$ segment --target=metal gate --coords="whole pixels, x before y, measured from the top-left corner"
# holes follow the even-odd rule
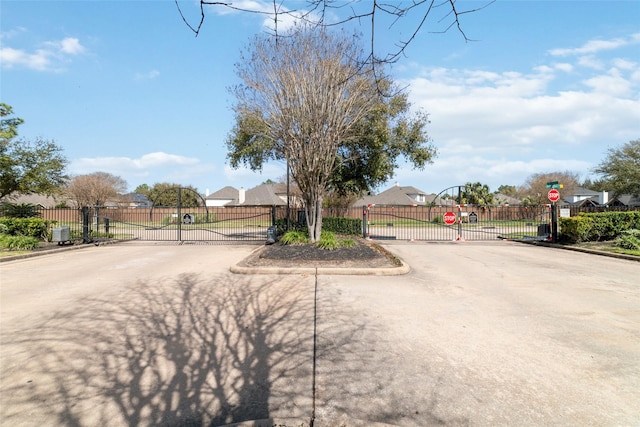
[[[516,240],[549,240],[551,232],[551,212],[550,205],[524,206],[487,206],[465,205],[433,206],[382,206],[377,205],[364,207],[367,237],[376,240],[411,240],[438,241],[511,239]]]
[[[168,207],[134,208],[91,207],[89,217],[91,240],[101,239],[124,240],[134,239],[146,241],[211,242],[243,242],[252,243],[265,241],[268,227],[275,224],[276,207],[246,207],[200,207],[190,208]]]

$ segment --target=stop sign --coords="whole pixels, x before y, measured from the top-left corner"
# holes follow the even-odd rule
[[[556,189],[550,189],[548,193],[548,199],[552,202],[556,202],[559,200],[560,196],[560,194],[558,190]]]
[[[446,212],[443,217],[444,223],[448,225],[451,225],[455,223],[456,221],[456,217],[455,213],[451,212]]]

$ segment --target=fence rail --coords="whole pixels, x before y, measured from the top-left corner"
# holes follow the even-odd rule
[[[302,210],[292,210],[287,214],[287,207],[212,207],[183,208],[174,207],[130,208],[94,207],[82,209],[57,208],[53,209],[38,209],[39,216],[52,222],[52,227],[69,227],[72,241],[121,240],[135,239],[153,241],[236,242],[256,243],[265,241],[268,227],[288,217],[292,224],[305,217]],[[515,239],[545,239],[549,236],[551,216],[549,205],[531,206],[496,206],[482,207],[470,205],[457,207],[401,206],[375,206],[346,209],[325,209],[322,215],[361,219],[363,223],[363,236],[376,240],[412,240],[435,241]],[[570,215],[574,216],[581,212],[621,211],[631,209],[595,207],[584,208],[570,207]],[[455,223],[449,225],[444,222],[444,217],[447,212],[455,213]]]

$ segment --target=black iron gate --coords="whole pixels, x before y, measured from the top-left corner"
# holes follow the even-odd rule
[[[549,240],[551,236],[551,209],[550,205],[522,206],[485,206],[452,204],[441,206],[364,206],[366,236],[375,240],[410,240],[437,241],[510,239],[515,240]]]
[[[250,207],[200,207],[190,208],[170,207],[130,208],[96,207],[86,208],[88,219],[88,238],[94,241],[98,239],[159,241],[198,242],[243,242],[252,243],[265,241],[268,227],[274,225],[277,213],[275,207],[262,206]]]

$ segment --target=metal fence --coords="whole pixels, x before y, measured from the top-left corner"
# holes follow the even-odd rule
[[[452,241],[457,240],[533,239],[548,239],[550,232],[550,208],[546,206],[521,207],[517,206],[497,206],[481,207],[473,205],[450,207],[408,206],[377,206],[363,207],[363,213],[366,213],[366,236],[376,240]]]
[[[104,240],[127,240],[134,239],[148,241],[262,243],[266,240],[268,228],[278,222],[283,225],[287,223],[286,218],[292,224],[304,219],[304,212],[297,209],[287,212],[287,207],[213,207],[179,208],[175,207],[129,208],[95,207],[76,209],[59,208],[39,210],[40,218],[52,221],[52,227],[69,227],[72,241],[94,242]],[[384,206],[377,205],[358,208],[338,209],[324,209],[324,217],[335,216],[362,220],[362,235],[373,240],[443,241],[463,240],[530,239],[544,240],[550,237],[551,210],[549,205],[531,206],[496,206],[482,207],[470,205],[456,206]],[[623,208],[595,209],[570,207],[570,216],[583,212],[628,210]],[[445,219],[454,219],[454,223],[446,224]]]

